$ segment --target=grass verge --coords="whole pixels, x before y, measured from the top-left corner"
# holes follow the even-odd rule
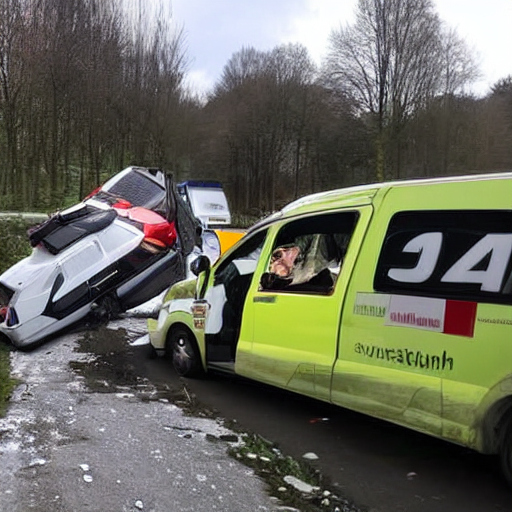
[[[27,234],[27,229],[30,224],[19,216],[0,220],[0,274],[31,253],[32,249],[29,242]],[[0,417],[4,416],[6,412],[9,399],[14,388],[18,382],[10,376],[10,346],[0,339]]]
[[[17,381],[10,376],[10,358],[9,356],[10,350],[8,346],[1,342],[0,343],[0,417],[4,416],[7,409],[7,405],[12,392],[17,383]]]

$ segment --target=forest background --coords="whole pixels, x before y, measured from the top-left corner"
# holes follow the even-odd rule
[[[296,44],[281,45],[267,52],[244,46],[229,59],[218,82],[206,97],[199,97],[186,88],[188,58],[182,32],[173,28],[172,21],[156,10],[148,14],[139,1],[139,9],[126,10],[126,0],[0,0],[0,210],[49,212],[77,202],[115,173],[129,165],[161,167],[174,175],[176,182],[187,179],[215,179],[223,182],[233,212],[261,216],[306,193],[383,180],[458,175],[512,169],[512,76],[503,77],[481,98],[467,92],[480,73],[463,38],[441,21],[431,0],[358,0],[355,22],[332,32],[323,65],[316,67],[304,46]]]

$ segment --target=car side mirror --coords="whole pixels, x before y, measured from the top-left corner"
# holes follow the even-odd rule
[[[191,262],[190,267],[191,272],[196,276],[197,276],[201,273],[210,269],[210,261],[208,257],[204,255],[201,255]]]

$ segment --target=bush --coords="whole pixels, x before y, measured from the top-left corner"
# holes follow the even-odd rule
[[[27,234],[27,230],[30,224],[20,216],[15,216],[0,220],[0,274],[25,257],[30,255],[32,251]]]

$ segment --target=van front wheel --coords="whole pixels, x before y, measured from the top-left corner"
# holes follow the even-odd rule
[[[169,335],[167,347],[167,352],[178,375],[188,377],[198,377],[202,375],[203,371],[199,351],[195,339],[189,331],[180,327],[173,330]]]
[[[500,453],[501,465],[502,471],[508,484],[512,486],[512,417],[510,417],[506,425],[502,436],[500,449]]]

